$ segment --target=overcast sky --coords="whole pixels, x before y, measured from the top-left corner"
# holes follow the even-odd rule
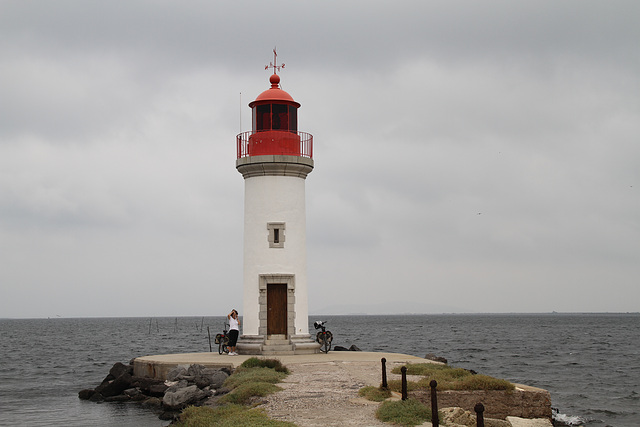
[[[242,305],[243,178],[235,169],[235,134],[251,128],[249,102],[269,87],[267,66],[277,45],[283,86],[300,104],[299,129],[313,134],[315,169],[306,180],[309,304],[311,313],[462,312],[623,312],[640,310],[640,5],[638,1],[284,1],[15,1],[0,3],[0,317],[220,315]]]

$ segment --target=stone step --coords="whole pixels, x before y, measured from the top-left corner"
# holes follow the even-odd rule
[[[293,351],[293,346],[290,344],[282,344],[280,345],[263,345],[262,350],[265,351]]]
[[[266,341],[265,339],[264,345],[289,345],[290,343],[291,342],[287,339],[267,339]]]
[[[286,351],[277,351],[263,350],[261,354],[261,355],[270,356],[294,355],[295,353],[292,351],[294,350]]]

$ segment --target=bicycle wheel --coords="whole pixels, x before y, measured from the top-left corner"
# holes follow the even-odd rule
[[[226,347],[223,342],[224,341],[220,340],[219,345],[218,351],[221,356],[226,348]]]
[[[323,333],[322,338],[321,347],[321,351],[325,353],[328,353],[331,347],[331,342],[329,339],[328,335],[325,333]]]

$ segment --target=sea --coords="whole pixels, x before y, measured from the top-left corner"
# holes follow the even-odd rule
[[[309,316],[310,332],[314,320],[327,320],[326,327],[335,335],[333,344],[348,347],[354,345],[363,351],[398,352],[422,357],[430,353],[447,359],[449,364],[518,383],[542,388],[550,391],[555,420],[571,426],[640,426],[640,314],[552,314],[353,315]],[[133,358],[145,355],[210,351],[209,338],[222,330],[224,317],[162,317],[158,318],[84,318],[0,319],[0,426],[166,426],[169,422],[160,420],[157,413],[133,403],[96,403],[79,400],[78,393],[81,389],[97,387],[115,362],[127,363]]]

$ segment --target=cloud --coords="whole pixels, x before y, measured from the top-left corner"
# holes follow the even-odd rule
[[[636,2],[592,3],[577,2],[382,2],[266,3],[148,2],[143,0],[119,4],[68,1],[38,5],[16,2],[0,5],[0,286],[7,297],[0,305],[0,316],[175,315],[221,314],[241,300],[243,178],[234,170],[236,133],[250,128],[249,102],[266,89],[273,46],[278,47],[283,87],[300,103],[300,130],[314,134],[315,171],[306,179],[310,310],[338,304],[383,310],[385,302],[412,299],[412,312],[446,306],[448,311],[637,311],[640,200],[638,196],[639,123],[638,80]]]

